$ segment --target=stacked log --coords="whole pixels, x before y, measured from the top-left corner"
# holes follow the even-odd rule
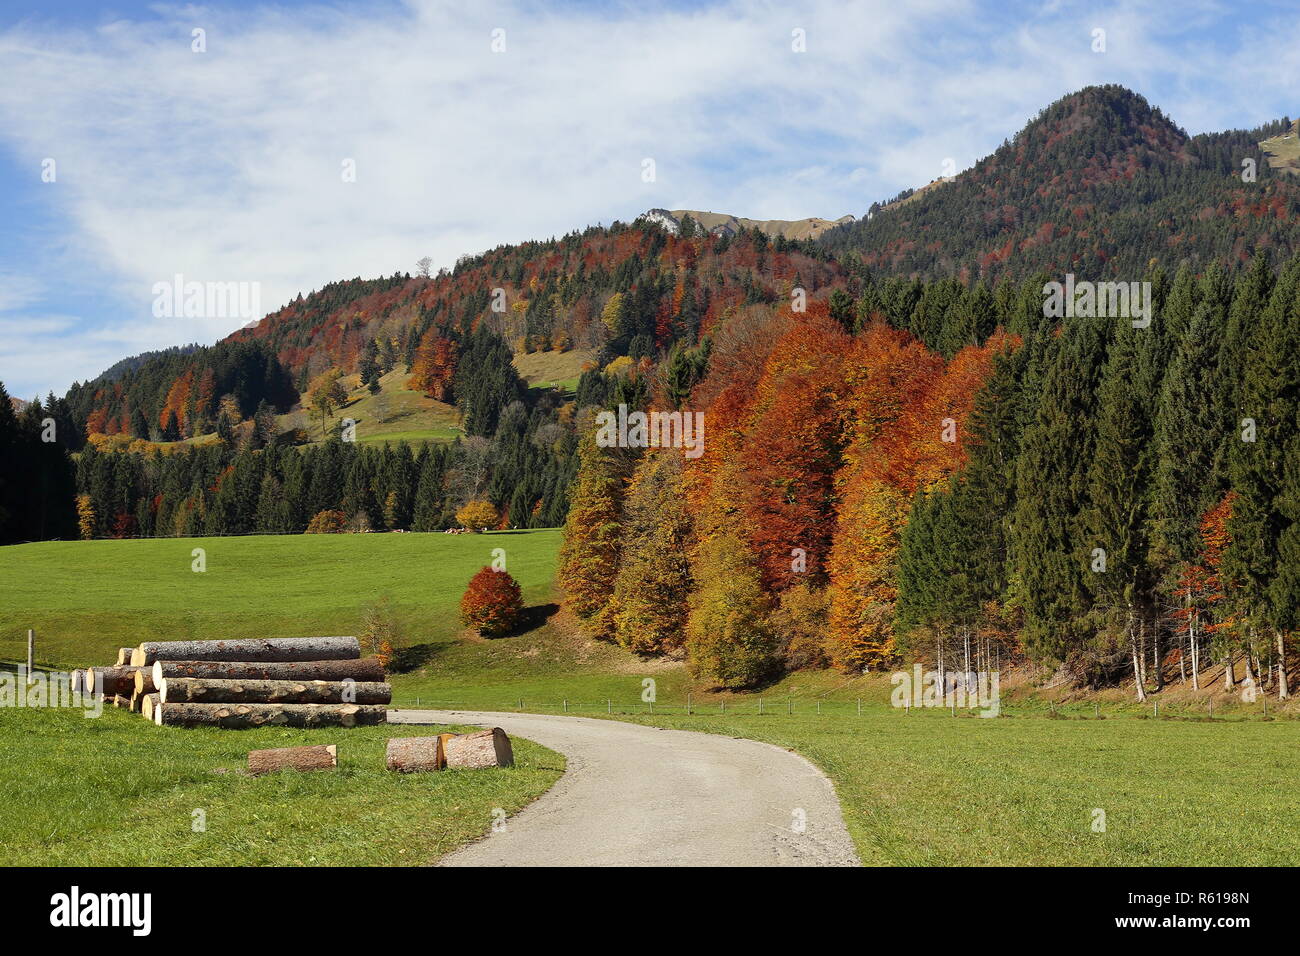
[[[385,723],[387,709],[385,705],[318,704],[159,703],[155,710],[155,723],[162,726],[212,726],[228,728],[241,728],[265,726],[283,726],[301,728],[328,726],[349,727]]]
[[[212,726],[237,728],[269,725],[299,727],[372,725],[385,722],[392,691],[379,658],[362,658],[356,637],[308,637],[206,641],[145,642],[133,649],[119,649],[117,666],[86,669],[81,679],[119,707],[128,707],[160,726]]]
[[[387,704],[391,702],[391,687],[388,683],[345,681],[230,680],[189,678],[164,678],[157,687],[161,703],[299,703],[332,704],[336,703]]]
[[[339,681],[349,679],[359,682],[382,682],[386,676],[383,666],[378,657],[357,659],[278,662],[238,662],[202,660],[180,661],[159,660],[153,664],[151,670],[154,687],[166,678],[185,678],[239,680],[299,680]]]
[[[135,691],[135,675],[139,668],[131,666],[114,666],[105,667],[93,667],[88,669],[85,677],[86,685],[90,691],[103,694],[107,697],[119,695],[128,696]]]
[[[144,642],[132,652],[131,662],[132,666],[146,666],[160,660],[175,661],[288,662],[331,660],[354,660],[360,658],[360,646],[356,637],[310,637],[306,638],[248,639],[214,641]]]

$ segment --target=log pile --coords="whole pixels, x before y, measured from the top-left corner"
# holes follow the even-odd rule
[[[87,669],[79,677],[89,689],[161,726],[213,726],[231,728],[270,726],[309,727],[384,724],[392,693],[379,658],[362,658],[356,637],[308,637],[214,641],[145,642],[134,648],[121,648],[115,665]],[[301,759],[320,762],[325,757],[316,753]]]

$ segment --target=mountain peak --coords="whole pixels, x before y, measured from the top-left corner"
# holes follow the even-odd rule
[[[830,229],[857,221],[853,215],[846,215],[834,220],[812,217],[796,220],[757,220],[721,213],[695,210],[654,208],[647,211],[640,218],[660,226],[674,234],[681,234],[683,222],[687,216],[700,228],[715,235],[732,236],[743,230],[755,229],[772,238],[781,237],[792,240],[815,239]]]

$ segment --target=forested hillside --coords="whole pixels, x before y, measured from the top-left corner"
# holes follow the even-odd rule
[[[1155,261],[1172,272],[1185,261],[1198,271],[1216,262],[1232,270],[1246,265],[1255,250],[1271,250],[1281,262],[1300,249],[1300,183],[1269,165],[1258,142],[1290,128],[1285,117],[1262,128],[1189,136],[1140,96],[1119,86],[1090,87],[1053,103],[1009,142],[946,185],[929,189],[856,222],[828,231],[818,240],[841,257],[857,253],[871,269],[926,278],[957,277],[965,282],[1025,277],[1043,269],[1057,275],[1068,270],[1095,280],[1114,277],[1135,280]]]
[[[1065,663],[1076,680],[1102,685],[1129,673],[1158,684],[1169,659],[1189,674],[1240,653],[1250,676],[1286,693],[1284,662],[1291,651],[1300,563],[1300,258],[1287,263],[1277,278],[1262,255],[1233,282],[1222,269],[1149,273],[1159,319],[1144,329],[1125,319],[1044,319],[1040,278],[989,295],[944,281],[921,286],[905,328],[873,306],[881,292],[870,283],[848,314],[863,317],[851,325],[835,320],[828,305],[798,316],[785,309],[734,316],[715,330],[708,372],[684,404],[705,411],[709,429],[704,454],[694,461],[675,449],[603,449],[584,433],[560,576],[573,608],[593,633],[645,652],[685,652],[699,678],[722,687],[752,686],[785,669],[831,663],[850,672],[919,656],[978,667],[1024,657]]]
[[[83,535],[90,537],[208,533],[301,532],[320,511],[341,511],[351,528],[432,530],[454,525],[457,508],[481,496],[497,507],[503,526],[552,527],[564,522],[575,457],[574,408],[615,395],[638,407],[660,393],[684,396],[705,367],[710,331],[723,317],[789,300],[796,286],[815,299],[853,281],[824,255],[754,232],[732,237],[675,238],[652,224],[589,230],[557,241],[506,247],[460,262],[454,272],[437,276],[340,283],[304,297],[212,348],[163,354],[71,391],[67,400],[46,402],[86,428],[90,444],[77,470]],[[344,373],[377,390],[379,377],[395,368],[412,373],[408,386],[456,407],[464,436],[447,449],[356,449],[339,434]],[[512,365],[513,354],[566,351],[578,346],[598,356],[577,384],[576,403],[552,389],[529,390]],[[277,431],[274,413],[298,401],[335,427],[331,446],[288,457],[278,451],[301,437]],[[439,478],[422,493],[401,481],[421,482],[427,461]],[[284,493],[292,504],[267,511],[257,501]],[[208,435],[199,448],[166,443]]]

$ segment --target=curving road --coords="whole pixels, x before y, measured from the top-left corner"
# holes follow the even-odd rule
[[[471,866],[657,865],[786,866],[856,865],[858,861],[830,781],[806,759],[778,747],[754,741],[686,731],[659,729],[617,721],[576,717],[464,711],[390,710],[388,720],[395,723],[501,726],[508,734],[533,740],[567,756],[567,773],[545,794],[507,822],[505,828],[444,857],[440,865]]]

